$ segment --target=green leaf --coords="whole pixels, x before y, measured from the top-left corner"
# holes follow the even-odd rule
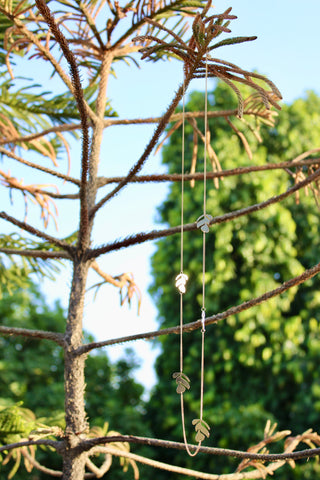
[[[235,37],[223,40],[210,47],[209,50],[210,51],[217,48],[227,45],[233,45],[250,41],[256,40],[257,38],[256,36],[252,36],[250,37]]]

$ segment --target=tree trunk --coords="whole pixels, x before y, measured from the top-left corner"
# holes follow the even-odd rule
[[[84,396],[85,392],[85,380],[84,373],[86,356],[80,356],[75,353],[77,348],[82,344],[82,327],[84,296],[89,265],[82,260],[75,260],[74,265],[73,277],[69,305],[69,309],[65,337],[65,347],[64,351],[65,359],[65,376],[64,380],[65,390],[66,450],[63,456],[63,480],[83,480],[85,471],[85,455],[79,453],[76,448],[80,441],[81,435],[86,432],[88,425],[86,419]]]

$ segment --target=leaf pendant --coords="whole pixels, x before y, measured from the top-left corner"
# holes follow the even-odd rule
[[[176,372],[171,376],[175,379],[176,379],[177,386],[176,391],[178,394],[182,394],[184,393],[186,389],[190,390],[190,380],[184,373],[180,372]]]
[[[200,419],[194,419],[191,423],[195,426],[196,436],[195,438],[197,442],[202,442],[205,438],[205,437],[209,438],[210,434],[209,429],[210,431],[210,427],[209,426],[204,420]]]
[[[186,284],[188,280],[188,276],[185,274],[181,273],[175,277],[175,285],[179,291],[180,293],[184,294],[186,291]]]
[[[210,221],[214,218],[209,214],[203,214],[205,215],[201,215],[197,220],[197,228],[200,228],[203,233],[208,233],[209,231],[209,227]]]

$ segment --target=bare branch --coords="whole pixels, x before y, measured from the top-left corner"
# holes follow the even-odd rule
[[[52,341],[60,345],[60,346],[64,346],[64,336],[62,333],[50,332],[52,331],[33,330],[22,328],[0,326],[0,334],[4,335],[30,337],[40,339],[44,339]]]
[[[67,175],[65,175],[59,172],[28,161],[16,155],[12,152],[3,148],[4,147],[0,147],[0,153],[1,153],[19,162],[20,163],[35,169],[54,176],[62,179],[65,181],[70,182],[76,185],[80,185],[80,181],[76,179]]]
[[[89,213],[94,207],[96,200],[96,195],[98,187],[97,181],[99,164],[100,158],[101,146],[103,138],[104,126],[104,117],[107,99],[107,92],[108,80],[113,59],[111,52],[104,52],[100,70],[100,76],[99,89],[96,101],[96,108],[97,120],[93,129],[89,168],[89,172],[90,188],[88,192],[88,209],[87,213],[89,223]],[[86,246],[88,246],[90,241],[89,237],[88,235]],[[79,243],[81,239],[81,233],[80,231]],[[90,213],[91,220],[93,218]]]
[[[72,258],[68,253],[64,251],[60,251],[30,250],[21,250],[9,248],[0,248],[0,253],[3,253],[9,255],[18,255],[24,257],[29,257],[47,259],[65,259],[72,260]]]
[[[316,165],[320,163],[320,158],[311,159],[295,161],[295,160],[285,162],[273,163],[268,163],[264,165],[256,165],[245,167],[238,167],[238,168],[206,173],[208,179],[242,175],[247,173],[251,173],[271,170],[284,169],[299,166],[312,165]],[[149,175],[142,175],[133,177],[130,181],[130,183],[140,183],[163,182],[182,182],[182,174],[151,174]],[[118,183],[124,179],[124,177],[99,177],[99,184],[100,187],[114,183]],[[204,176],[203,171],[191,174],[185,173],[183,177],[185,181],[194,180],[199,181],[203,180]],[[320,149],[316,150],[320,152]]]
[[[79,246],[82,251],[86,242],[87,244],[89,226],[87,196],[87,186],[89,167],[89,128],[87,116],[86,105],[84,98],[80,77],[78,66],[75,57],[70,49],[67,41],[57,25],[51,12],[44,0],[36,0],[36,4],[60,46],[70,68],[72,79],[72,91],[78,105],[81,122],[82,132],[82,148],[81,171],[80,196],[80,216],[79,239]]]
[[[4,139],[0,139],[0,145],[11,143],[27,142],[55,132],[64,132],[77,130],[81,129],[81,124],[71,123],[53,127],[36,133],[19,137],[13,137]],[[108,118],[103,121],[104,128],[122,125],[142,125],[159,123],[162,117],[146,117],[148,118],[120,119]],[[244,110],[243,115],[253,116],[259,118],[266,119],[270,117],[270,113],[275,113],[267,110],[262,111],[256,110],[250,107]],[[229,110],[207,112],[208,118],[218,118],[228,116],[237,116],[237,109],[231,109]],[[199,112],[185,112],[185,118],[204,118],[204,112],[197,111]],[[178,121],[182,119],[182,113],[173,113],[170,118],[170,122]]]
[[[146,465],[163,470],[189,476],[193,478],[198,478],[206,480],[240,480],[245,478],[248,479],[256,479],[261,478],[263,474],[259,470],[255,470],[248,472],[244,473],[218,474],[212,474],[194,470],[181,467],[161,462],[139,455],[129,452],[125,452],[112,447],[106,446],[108,447],[101,447],[96,451],[103,453],[109,453],[116,456],[127,458]],[[271,469],[271,465],[268,466],[268,470],[271,473],[282,466],[286,462],[278,462],[273,463],[273,468]]]
[[[23,455],[27,458],[31,465],[37,469],[38,470],[50,476],[59,478],[63,476],[61,471],[54,470],[44,466],[41,464],[34,458],[30,455],[25,447],[22,447],[24,451],[23,450]],[[96,472],[96,473],[86,473],[84,476],[84,479],[95,478],[100,478],[95,474],[100,473],[100,469],[96,469]],[[93,465],[88,458],[87,462]]]
[[[143,15],[138,19],[138,12],[136,12],[137,17],[133,22],[131,27],[118,39],[114,45],[114,48],[119,48],[134,32],[139,31],[144,24],[148,22],[148,20],[164,14],[169,12],[173,10],[175,5],[179,6],[179,1],[172,1],[167,5],[165,1],[163,8],[154,9],[153,12],[149,12],[149,15]],[[151,1],[149,5],[154,5]],[[188,15],[192,17],[192,13]]]
[[[62,477],[62,472],[48,468],[42,465],[34,458],[30,455],[25,447],[23,449],[23,454],[27,459],[30,464],[38,470],[48,475],[55,477]]]
[[[44,57],[48,59],[60,77],[70,91],[74,94],[74,86],[72,82],[66,74],[62,68],[47,48],[45,48],[34,34],[26,28],[22,21],[16,16],[12,15],[7,12],[3,11],[8,17],[31,42],[34,46],[35,45],[44,56]],[[88,115],[93,122],[96,117],[94,113],[85,101],[85,108]],[[39,5],[37,4],[37,5],[39,9]]]
[[[294,459],[294,460],[314,457],[320,455],[320,448],[312,448],[293,452],[270,454],[262,454],[236,450],[201,446],[198,452],[219,456],[250,459],[264,461],[278,461],[290,459]],[[112,436],[100,437],[83,441],[80,445],[82,451],[88,450],[93,447],[100,444],[105,444],[117,442],[125,442],[144,445],[181,450],[185,450],[186,448],[184,443],[163,440],[151,438],[126,435],[121,435],[117,436]],[[247,478],[247,472],[241,476],[237,478]],[[191,450],[195,445],[189,445]]]
[[[18,227],[31,234],[48,241],[48,242],[65,250],[71,254],[74,252],[74,247],[69,244],[63,240],[58,239],[47,234],[39,230],[24,222],[18,220],[13,217],[8,215],[4,212],[0,212],[0,217]]]
[[[0,446],[0,453],[2,452],[11,450],[23,447],[35,445],[41,445],[48,446],[53,448],[58,452],[60,452],[63,447],[63,442],[46,439],[40,439],[38,440],[28,440],[14,443]]]
[[[210,222],[210,226],[230,221],[240,217],[246,215],[259,211],[273,204],[278,203],[315,180],[320,176],[320,167],[312,174],[302,181],[296,184],[280,195],[274,196],[263,202],[218,216],[213,218]],[[138,244],[179,233],[180,233],[181,229],[180,225],[166,229],[156,230],[147,233],[142,232],[114,242],[104,246],[89,251],[87,255],[89,259],[97,257],[108,252],[117,250]],[[197,223],[195,222],[184,225],[184,232],[197,230]]]
[[[114,277],[104,272],[99,266],[95,260],[93,263],[92,261],[91,267],[95,272],[103,278],[106,283],[109,283],[114,286],[121,289],[125,286],[128,280],[126,277],[127,274],[122,274],[118,276]]]
[[[283,293],[293,287],[297,286],[316,275],[320,272],[320,262],[311,268],[306,270],[300,275],[292,278],[282,284],[278,287],[265,293],[262,295],[245,302],[239,305],[231,307],[223,312],[210,316],[205,319],[205,325],[207,326],[218,322],[256,306],[270,299]],[[93,342],[82,346],[78,348],[77,353],[79,355],[85,354],[94,349],[128,342],[143,339],[153,339],[160,336],[180,333],[180,326],[176,326],[168,328],[145,333],[138,334],[99,342]],[[190,332],[202,328],[202,320],[199,319],[195,321],[184,325],[183,328],[183,332]]]
[[[225,117],[226,120],[229,125],[238,136],[240,139],[248,156],[249,159],[252,160],[253,156],[248,142],[244,134],[233,124],[229,118],[230,117]]]
[[[120,190],[127,185],[130,180],[139,172],[155,146],[161,134],[170,120],[170,118],[178,105],[193,76],[194,70],[197,65],[197,60],[201,61],[202,52],[197,57],[194,67],[190,68],[189,74],[185,77],[184,82],[179,88],[167,110],[161,118],[155,131],[144,152],[140,158],[130,170],[126,178],[115,187],[110,193],[100,200],[90,212],[91,219],[101,207],[114,196],[117,195]]]
[[[69,199],[70,200],[75,200],[80,198],[80,194],[79,193],[71,194],[61,194],[53,192],[49,192],[49,191],[38,188],[36,188],[35,187],[34,192],[37,193],[56,199],[61,200]]]
[[[81,129],[81,124],[69,123],[71,124],[65,124],[56,126],[46,129],[42,130],[42,131],[19,137],[12,137],[8,138],[0,139],[0,145],[4,145],[8,144],[28,142],[32,140],[40,138],[51,133],[55,133],[72,131]]]

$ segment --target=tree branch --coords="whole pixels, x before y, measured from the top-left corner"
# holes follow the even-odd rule
[[[212,455],[238,458],[265,461],[277,461],[290,459],[295,460],[314,457],[320,455],[320,448],[313,448],[292,452],[288,452],[272,454],[265,454],[253,453],[244,451],[202,446],[199,449],[200,452]],[[78,447],[83,451],[87,451],[91,448],[97,445],[119,442],[126,442],[136,444],[167,448],[181,450],[185,450],[186,448],[184,443],[163,440],[151,438],[126,435],[121,435],[115,436],[98,437],[94,439],[83,440]],[[191,450],[196,446],[193,445],[188,445]],[[247,478],[246,473],[241,478]]]
[[[81,123],[78,124],[72,123],[68,124],[64,124],[45,129],[40,132],[38,132],[18,137],[12,137],[8,138],[0,139],[0,145],[5,145],[9,143],[17,143],[28,142],[32,140],[37,139],[52,133],[66,132],[81,129]]]
[[[15,137],[0,139],[0,145],[4,145],[10,143],[14,143],[27,142],[55,132],[66,132],[81,129],[81,124],[72,123],[52,127],[43,131],[20,137]],[[145,117],[147,118],[123,119],[118,119],[108,118],[103,121],[104,128],[122,125],[142,125],[159,123],[162,117]],[[218,111],[211,111],[207,113],[208,118],[218,118],[228,116],[237,116],[237,109],[230,109],[232,110]],[[265,118],[265,116],[262,112],[249,108],[250,109],[245,109],[243,115],[247,115],[261,118]],[[185,112],[185,118],[204,118],[204,112],[197,111],[199,112]],[[169,122],[177,121],[182,119],[182,113],[175,113],[171,115]]]
[[[57,25],[51,12],[44,0],[36,0],[36,5],[50,28],[56,40],[60,46],[70,68],[72,80],[72,92],[77,103],[81,120],[82,136],[81,180],[80,185],[80,216],[79,239],[79,248],[83,250],[87,241],[89,225],[87,195],[88,197],[87,186],[89,167],[89,128],[87,116],[87,105],[84,98],[78,66],[75,57],[70,49],[67,41]]]
[[[40,439],[38,440],[28,440],[0,446],[0,453],[2,452],[24,447],[35,445],[43,445],[48,446],[53,448],[58,452],[62,451],[63,446],[63,442],[46,439]]]
[[[246,473],[216,474],[212,474],[194,470],[181,467],[157,461],[130,452],[126,452],[109,446],[107,447],[101,447],[96,451],[103,453],[109,453],[116,456],[127,458],[132,460],[149,466],[167,471],[189,476],[193,478],[198,478],[206,480],[230,480],[253,479],[263,478],[263,473],[257,469]],[[268,464],[268,472],[272,473],[272,471],[281,467],[286,462],[279,462],[279,461],[272,464],[273,468]]]
[[[149,241],[173,235],[181,232],[181,225],[160,230],[154,230],[150,232],[142,232],[125,238],[95,249],[90,250],[87,254],[89,259],[96,258],[101,255],[109,252],[118,250]],[[299,182],[280,195],[274,196],[263,202],[215,217],[210,222],[210,226],[230,221],[245,215],[259,211],[271,205],[281,201],[312,182],[320,176],[320,168],[305,179]],[[184,232],[197,230],[197,223],[196,222],[183,225]]]
[[[282,284],[278,287],[265,293],[262,295],[245,302],[239,305],[231,307],[223,312],[210,316],[205,319],[205,325],[207,326],[216,323],[241,312],[247,310],[283,293],[293,287],[297,286],[316,275],[320,272],[320,262],[311,268],[306,270],[300,275],[292,278]],[[153,339],[160,336],[171,334],[180,334],[180,326],[176,326],[145,333],[144,333],[98,342],[89,343],[78,348],[77,353],[79,355],[85,354],[94,349],[124,343],[131,341],[143,339]],[[190,332],[202,328],[202,320],[199,319],[195,321],[184,325],[183,328],[183,332]]]
[[[24,448],[23,454],[27,459],[33,467],[34,467],[38,470],[48,475],[55,477],[62,477],[62,472],[48,468],[42,465],[33,457],[29,454],[26,448]]]
[[[64,336],[62,333],[50,332],[52,331],[33,330],[22,328],[0,326],[0,334],[4,335],[15,336],[32,337],[30,338],[44,339],[52,341],[58,344],[63,347],[64,345]]]
[[[145,149],[143,154],[133,167],[130,170],[128,174],[113,190],[98,202],[90,212],[91,219],[102,206],[119,192],[122,188],[126,186],[129,181],[139,172],[155,146],[161,134],[164,130],[170,120],[170,118],[178,105],[192,78],[195,70],[202,58],[204,52],[201,50],[197,56],[195,63],[190,70],[184,80],[183,84],[180,86],[167,110],[160,120],[151,139]]]
[[[175,7],[180,8],[179,0],[175,0],[166,4],[164,3],[162,7],[160,3],[156,6],[158,7],[161,6],[161,8],[155,8],[150,12],[146,11],[142,12],[136,12],[136,18],[133,18],[132,24],[130,28],[122,34],[122,36],[115,41],[114,48],[119,48],[134,32],[139,31],[147,23],[151,23],[152,19],[159,17],[162,15],[165,16],[174,11]],[[196,13],[194,7],[190,7],[193,9],[188,12],[188,17],[193,17]],[[186,12],[183,13],[186,14]],[[149,13],[149,15],[146,14]]]
[[[3,253],[9,255],[17,255],[25,257],[29,257],[47,259],[65,259],[72,260],[72,258],[67,252],[63,251],[59,252],[60,251],[30,250],[21,250],[9,248],[0,248],[0,253]]]
[[[293,160],[284,162],[265,164],[267,165],[256,165],[225,170],[214,172],[207,172],[206,175],[208,179],[242,175],[247,173],[251,173],[271,170],[284,169],[292,167],[320,164],[320,158],[315,159],[311,159],[295,161]],[[130,181],[130,183],[170,182],[181,182],[182,178],[186,181],[194,180],[199,181],[203,180],[204,176],[203,172],[196,172],[198,173],[191,174],[185,173],[182,177],[182,174],[157,174],[134,176]],[[114,183],[119,183],[126,177],[99,177],[99,184],[100,187]],[[314,149],[311,153],[320,151],[320,149]],[[311,151],[307,153],[310,154]]]
[[[17,161],[22,164],[54,176],[62,179],[65,181],[70,182],[74,184],[79,186],[80,184],[79,180],[76,179],[67,175],[65,175],[59,172],[28,161],[18,156],[2,147],[0,147],[0,153],[1,153]]]
[[[74,251],[74,247],[69,244],[63,240],[58,239],[47,234],[39,230],[24,222],[18,220],[13,217],[8,215],[4,212],[0,212],[0,218],[1,218],[7,221],[29,233],[45,240],[67,251],[71,256]]]
[[[10,14],[4,11],[4,12],[10,19],[31,42],[32,44],[36,46],[43,55],[45,57],[48,59],[62,80],[70,91],[74,94],[74,85],[70,79],[56,60],[52,55],[49,50],[45,48],[34,34],[26,28],[22,21],[16,16]],[[96,117],[94,113],[87,103],[85,103],[86,112],[93,122]],[[40,7],[36,1],[38,9]]]
[[[91,262],[91,268],[106,282],[120,289],[124,287],[128,281],[126,276],[124,274],[114,277],[109,274],[106,273],[101,269],[96,261]]]
[[[113,55],[109,52],[104,52],[101,64],[99,88],[96,103],[96,108],[97,120],[93,130],[90,156],[89,173],[89,177],[90,187],[88,193],[88,211],[91,212],[95,205],[98,186],[97,180],[98,176],[98,170],[100,158],[101,146],[103,138],[104,126],[104,117],[107,100],[107,88],[110,71],[113,59]],[[88,215],[88,223],[90,219],[90,226],[92,229],[93,221],[93,217]],[[90,239],[88,236],[86,246],[89,246]]]
[[[49,192],[49,191],[38,188],[36,188],[35,187],[34,192],[37,193],[48,196],[48,197],[53,198],[59,200],[66,200],[64,199],[71,200],[76,200],[80,198],[80,194],[79,193],[71,194],[61,194],[53,192]]]

